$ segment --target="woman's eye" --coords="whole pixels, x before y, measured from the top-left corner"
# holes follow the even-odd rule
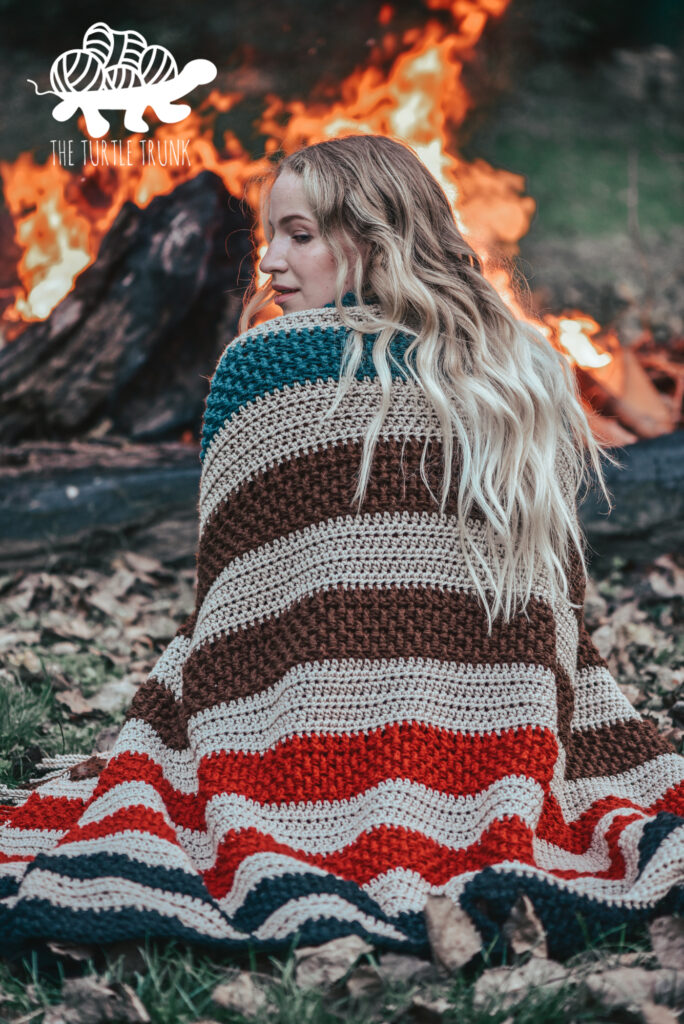
[[[311,236],[307,234],[298,234],[292,236],[295,241],[301,244],[308,242],[311,238]]]

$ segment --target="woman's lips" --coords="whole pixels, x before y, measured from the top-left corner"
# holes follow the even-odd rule
[[[275,301],[278,302],[285,300],[292,296],[294,294],[298,292],[298,289],[292,289],[284,291],[280,292],[276,292]]]

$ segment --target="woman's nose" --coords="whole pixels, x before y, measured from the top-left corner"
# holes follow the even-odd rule
[[[260,262],[260,270],[266,274],[270,274],[287,269],[287,267],[282,250],[272,242],[268,247]]]

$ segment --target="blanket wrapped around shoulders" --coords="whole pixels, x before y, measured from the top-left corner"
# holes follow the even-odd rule
[[[454,503],[442,515],[420,476],[420,455],[436,419],[418,385],[392,369],[392,402],[375,451],[367,495],[360,512],[352,505],[364,435],[382,394],[366,336],[364,359],[337,411],[325,418],[336,391],[347,329],[333,303],[321,309],[290,313],[244,332],[228,344],[213,375],[203,426],[195,610],[178,631],[135,696],[116,744],[92,777],[66,771],[0,808],[0,942],[12,948],[35,939],[104,943],[151,934],[222,947],[281,951],[355,932],[382,948],[423,954],[428,947],[424,908],[428,894],[445,894],[469,912],[488,943],[521,893],[529,895],[546,929],[552,954],[565,955],[612,928],[635,928],[657,914],[680,912],[684,905],[684,760],[627,701],[584,627],[583,614],[566,601],[552,604],[540,579],[524,614],[494,620],[492,634],[459,546]],[[567,572],[571,601],[583,605],[584,580],[576,554]]]

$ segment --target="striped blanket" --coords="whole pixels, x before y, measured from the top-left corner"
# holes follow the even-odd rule
[[[441,516],[420,477],[420,454],[437,421],[416,383],[392,366],[392,402],[376,448],[367,496],[360,512],[352,504],[363,438],[381,393],[367,334],[363,362],[337,411],[324,418],[335,394],[346,329],[332,303],[321,309],[286,314],[239,335],[227,345],[213,376],[203,424],[196,605],[135,695],[113,751],[46,780],[13,804],[0,805],[0,942],[10,948],[39,939],[103,943],[151,934],[225,948],[277,952],[355,932],[381,948],[424,954],[428,947],[424,908],[428,894],[445,894],[468,911],[488,943],[521,893],[529,895],[546,929],[552,954],[563,956],[610,929],[637,927],[657,913],[680,913],[684,905],[684,760],[627,701],[587,632],[582,613],[563,601],[552,603],[540,578],[526,610],[488,635],[486,617],[459,547],[453,502]],[[583,603],[584,583],[576,555],[568,570],[571,600]],[[434,446],[432,492],[439,494],[441,450]],[[397,356],[407,339],[400,334],[392,344]]]

